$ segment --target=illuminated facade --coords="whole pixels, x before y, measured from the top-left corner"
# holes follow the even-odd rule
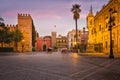
[[[120,53],[120,0],[110,0],[107,5],[104,5],[100,11],[96,13],[96,14],[94,17],[92,10],[92,5],[89,12],[89,13],[87,17],[87,27],[89,32],[88,41],[88,50],[90,50],[90,49],[96,52],[100,52],[109,53],[110,45],[110,33],[108,29],[109,29],[109,26],[107,22],[106,23],[106,19],[110,17],[109,9],[111,8],[117,11],[117,14],[113,16],[115,16],[115,22],[114,20],[115,25],[112,28],[112,34],[113,52],[116,53]]]
[[[88,31],[84,30],[86,29],[84,27],[83,30],[78,30],[78,42],[76,42],[80,45],[83,45],[81,44],[86,45],[87,45],[88,39]],[[68,35],[68,48],[71,49],[74,47],[75,47],[75,45],[76,37],[75,39],[76,32],[77,31],[73,29],[72,31],[69,31],[67,35]]]
[[[35,47],[35,41],[37,37],[36,34],[37,32],[35,30],[34,24],[32,19],[30,15],[31,14],[18,14],[18,24],[16,25],[5,25],[5,27],[8,27],[10,31],[14,31],[16,29],[20,30],[23,35],[23,40],[22,41],[18,43],[18,50],[16,50],[20,52],[23,51],[24,48],[24,51],[32,51],[32,48]],[[9,44],[6,44],[4,43],[3,47],[13,47],[14,51],[15,49],[14,42],[13,42]]]
[[[18,14],[18,29],[23,33],[24,47],[24,51],[32,51],[32,46],[33,48],[32,41],[33,36],[31,35],[33,35],[32,33],[33,30],[34,32],[36,31],[32,29],[36,29],[32,27],[34,27],[34,26],[32,18],[30,15],[31,14]],[[21,50],[21,46],[18,46],[18,49]],[[19,45],[21,44],[20,42]]]
[[[68,48],[71,49],[74,47],[75,47],[76,41],[76,31],[74,28],[73,30],[68,32],[67,37],[68,35]],[[78,31],[77,37],[78,35],[78,44],[82,43],[80,42],[81,36],[80,38],[81,32],[81,30],[78,30],[77,33]]]
[[[56,47],[59,49],[64,48],[68,48],[68,40],[66,36],[63,36],[59,35],[56,39]]]
[[[46,45],[46,51],[47,49],[52,47],[51,40],[51,36],[44,36],[46,37],[41,37],[37,39],[36,46],[36,50],[39,51],[43,51],[43,46]]]

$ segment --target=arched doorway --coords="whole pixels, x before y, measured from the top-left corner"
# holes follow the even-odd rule
[[[43,47],[43,51],[46,51],[46,44],[44,44]]]

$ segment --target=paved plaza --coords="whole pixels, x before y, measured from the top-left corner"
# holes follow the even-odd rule
[[[10,55],[0,55],[0,80],[120,80],[120,58],[110,59],[106,57],[86,56],[79,55],[75,53],[66,53],[54,52],[50,53],[42,52],[36,52],[32,53],[14,53]]]

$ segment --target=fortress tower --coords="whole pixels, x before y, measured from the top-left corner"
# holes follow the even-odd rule
[[[52,46],[53,48],[56,47],[56,32],[52,32],[51,35],[52,33]]]
[[[18,14],[18,28],[23,34],[23,40],[21,40],[25,42],[23,42],[24,46],[24,51],[32,51],[32,31],[33,21],[30,15],[28,14]],[[17,49],[19,49],[22,47],[18,46],[21,47]],[[21,45],[20,43],[19,45]]]

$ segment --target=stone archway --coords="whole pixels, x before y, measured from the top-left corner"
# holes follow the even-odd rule
[[[44,44],[43,47],[43,51],[46,51],[46,44]]]

